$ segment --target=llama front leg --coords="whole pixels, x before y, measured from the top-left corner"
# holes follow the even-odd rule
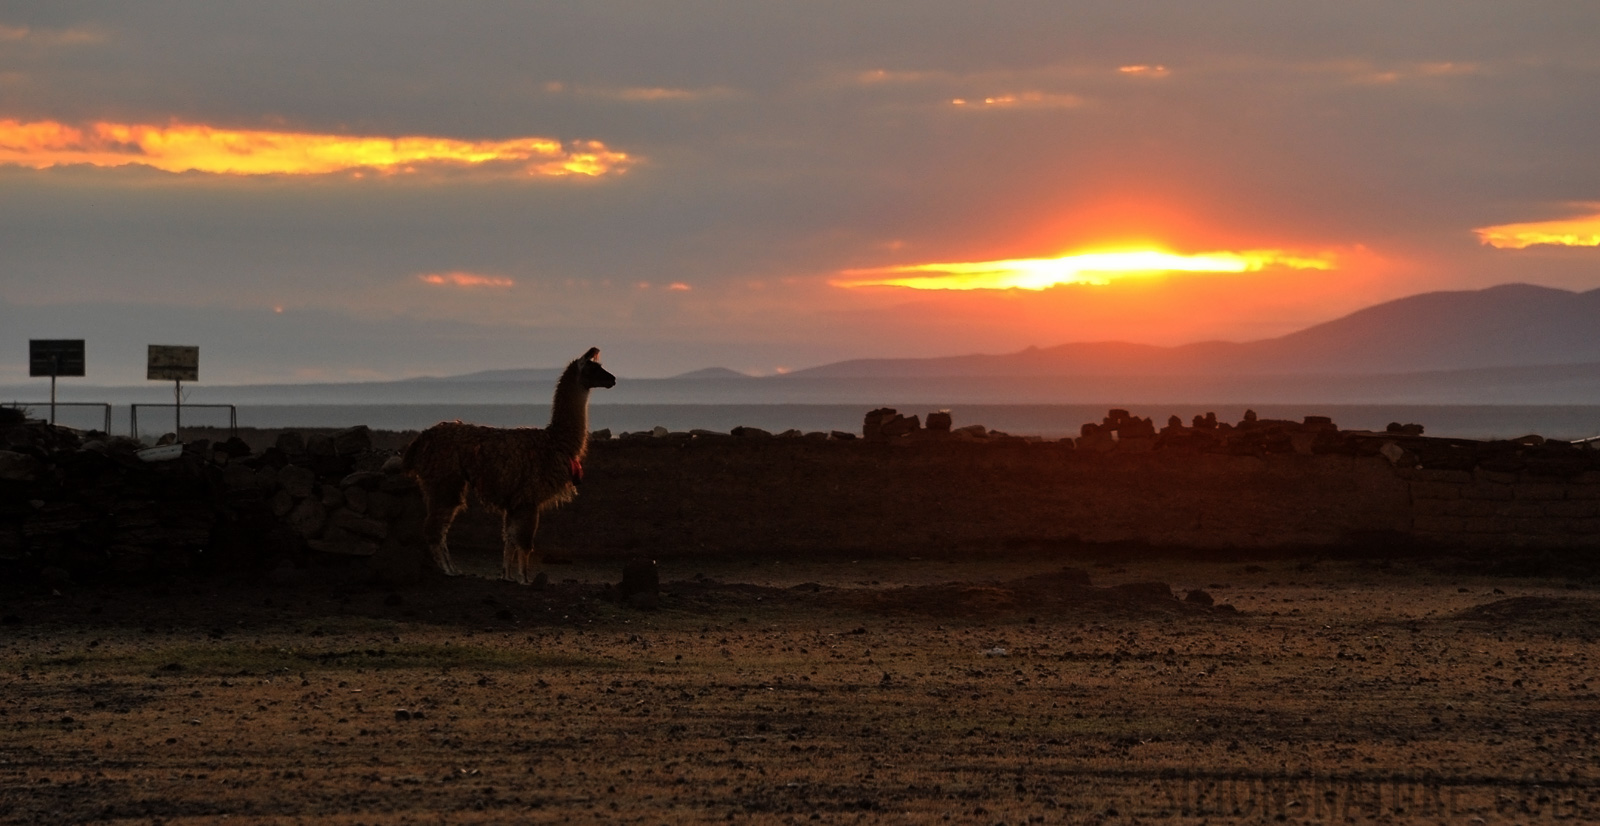
[[[436,564],[444,574],[457,577],[461,572],[453,563],[447,543],[448,532],[455,518],[465,507],[465,481],[458,479],[446,479],[421,486],[426,514],[423,529],[424,536]]]
[[[537,506],[526,506],[507,512],[504,521],[503,579],[526,584],[532,580],[531,572],[533,552],[533,540],[539,523],[539,511]]]

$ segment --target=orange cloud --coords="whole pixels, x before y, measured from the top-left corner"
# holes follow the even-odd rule
[[[102,42],[105,38],[97,33],[80,29],[51,30],[37,29],[27,26],[11,26],[0,24],[0,42],[33,43],[48,46],[81,44]]]
[[[955,98],[950,101],[953,106],[978,108],[1073,108],[1083,105],[1084,100],[1077,95],[1039,92],[1025,92],[1012,94],[1002,94],[979,99]]]
[[[1509,224],[1479,228],[1472,230],[1483,244],[1501,249],[1522,249],[1535,245],[1580,246],[1600,246],[1600,213],[1571,218],[1546,221]],[[1598,205],[1588,204],[1587,208],[1594,208]]]
[[[427,136],[381,137],[253,130],[227,130],[201,124],[173,123],[167,126],[98,122],[81,127],[50,121],[0,120],[0,163],[40,169],[75,164],[109,167],[143,165],[170,172],[198,172],[228,175],[316,175],[372,169],[391,174],[455,168],[513,169],[534,177],[597,176],[623,172],[634,159],[597,141],[561,142],[551,138],[532,137],[498,141],[467,141]]]
[[[1098,252],[1087,252],[1046,259],[1019,259],[979,262],[921,264],[844,271],[844,275],[879,277],[831,281],[834,286],[851,288],[889,286],[928,290],[996,290],[1013,289],[1042,290],[1065,284],[1103,285],[1124,277],[1174,272],[1219,273],[1255,272],[1271,267],[1328,270],[1335,266],[1332,255],[1310,256],[1275,250],[1181,254],[1151,249]]]
[[[1123,74],[1133,76],[1155,78],[1166,77],[1170,72],[1164,65],[1158,65],[1138,64],[1136,65],[1127,65],[1119,67],[1118,71]]]
[[[441,273],[430,273],[418,275],[418,279],[425,283],[433,285],[472,288],[486,287],[507,288],[515,285],[515,281],[510,278],[494,276],[490,276],[458,271]]]

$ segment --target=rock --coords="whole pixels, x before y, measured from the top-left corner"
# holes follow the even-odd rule
[[[343,493],[338,487],[331,485],[322,485],[320,488],[320,499],[324,507],[330,510],[343,507],[345,503],[345,498]]]
[[[834,430],[829,434],[832,439],[839,440],[854,440],[857,438],[856,434],[849,432]]]
[[[1411,468],[1417,466],[1416,456],[1392,441],[1383,443],[1378,452],[1391,462],[1393,466]]]
[[[659,602],[659,573],[655,560],[641,558],[630,561],[623,568],[621,583],[616,587],[620,601],[632,607],[641,608],[654,608]]]
[[[802,430],[790,428],[776,435],[779,438],[799,438],[805,436]]]
[[[920,419],[916,416],[907,417],[898,415],[893,418],[882,423],[879,431],[882,439],[891,440],[905,436],[920,430],[921,426]]]
[[[337,431],[330,436],[336,455],[349,456],[372,451],[371,431],[367,425],[359,425]]]
[[[892,408],[878,408],[870,411],[865,415],[863,423],[863,437],[868,441],[879,441],[883,439],[881,429],[883,423],[898,417],[897,411]]]
[[[287,465],[278,471],[277,480],[283,490],[296,499],[307,497],[312,493],[316,482],[316,474],[308,468],[295,465]]]
[[[348,490],[353,487],[360,487],[369,491],[377,489],[382,482],[384,477],[383,472],[369,471],[356,471],[345,476],[339,483],[339,488]]]
[[[348,509],[342,508],[329,513],[327,525],[329,530],[336,529],[346,531],[352,534],[370,539],[384,539],[388,534],[389,526],[387,521],[367,517]]]
[[[752,438],[770,438],[773,434],[769,431],[753,427],[740,426],[736,427],[732,430],[732,435],[737,437]]]
[[[356,486],[344,489],[345,506],[356,513],[367,513],[369,505],[369,494],[365,488]]]
[[[257,472],[241,464],[228,464],[224,470],[223,475],[223,482],[229,489],[237,491],[259,488],[259,476]]]
[[[1111,434],[1096,427],[1093,431],[1086,431],[1083,436],[1076,440],[1074,446],[1076,450],[1099,452],[1111,451],[1117,447],[1117,441],[1113,439]],[[1086,429],[1093,425],[1086,425]]]
[[[952,428],[953,418],[948,410],[941,410],[928,415],[926,423],[926,430],[939,433],[949,433]]]
[[[1214,598],[1207,592],[1201,589],[1190,589],[1183,600],[1187,603],[1191,603],[1206,606],[1210,606],[1214,605]]]
[[[611,430],[607,428],[591,432],[589,436],[590,440],[595,441],[607,441],[611,439],[612,435]]]
[[[286,431],[279,434],[274,445],[278,450],[291,455],[305,452],[305,442],[302,434],[297,431]]]
[[[397,499],[394,494],[379,491],[365,494],[365,513],[372,518],[388,521],[398,514]],[[352,508],[356,507],[353,499],[350,503]]]
[[[650,432],[652,437],[659,438],[663,438],[668,436],[670,432],[665,426],[656,425]]]
[[[39,471],[40,463],[35,458],[26,454],[10,451],[0,450],[0,479],[19,481],[31,481]]]
[[[1142,419],[1135,417],[1130,417],[1122,420],[1116,429],[1119,439],[1153,438],[1157,433],[1151,419]]]
[[[324,434],[313,434],[306,438],[305,451],[308,455],[316,457],[329,457],[338,455],[332,437]]]
[[[268,502],[274,516],[281,518],[286,516],[293,510],[295,503],[295,498],[285,490],[279,489]]]
[[[285,518],[286,523],[294,530],[303,536],[310,538],[320,535],[326,524],[327,518],[326,510],[318,498],[308,497],[299,501]]]
[[[404,462],[403,457],[399,455],[387,457],[381,466],[380,472],[387,474],[397,474],[403,472],[404,468]]]

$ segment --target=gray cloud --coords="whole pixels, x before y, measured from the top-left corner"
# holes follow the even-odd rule
[[[165,123],[174,119],[238,128],[487,140],[535,135],[598,140],[643,159],[623,177],[600,181],[235,180],[134,170],[0,170],[0,298],[14,317],[114,321],[105,303],[161,308],[147,323],[180,326],[226,317],[214,333],[247,340],[237,378],[279,374],[251,353],[281,352],[274,362],[314,364],[316,350],[346,354],[319,366],[348,375],[462,371],[523,363],[518,341],[566,342],[567,330],[589,330],[636,348],[643,374],[677,373],[740,346],[745,368],[805,365],[867,349],[947,347],[959,314],[895,319],[892,344],[873,327],[873,308],[820,286],[838,269],[970,255],[1028,257],[1087,240],[1069,219],[1107,200],[1172,204],[1236,245],[1281,238],[1310,246],[1364,245],[1402,265],[1387,294],[1515,280],[1593,287],[1595,258],[1574,251],[1501,254],[1477,246],[1473,225],[1540,218],[1563,202],[1600,198],[1591,137],[1600,132],[1599,7],[1570,2],[1277,3],[858,2],[779,4],[735,2],[435,3],[384,2],[233,4],[23,3],[0,8],[3,32],[45,33],[0,39],[0,119]],[[427,290],[415,275],[435,271],[485,272],[517,281],[503,293]],[[417,346],[406,332],[421,324],[475,331]],[[273,306],[320,314],[284,340]],[[1243,319],[1228,330],[1272,329],[1277,319]],[[640,289],[637,283],[690,285],[680,295]],[[1165,67],[1160,76],[1117,71],[1136,64]],[[1011,95],[1015,105],[952,105]]]

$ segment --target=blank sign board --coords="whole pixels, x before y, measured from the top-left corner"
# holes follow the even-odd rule
[[[198,346],[148,345],[147,380],[198,381]]]
[[[85,375],[85,340],[30,340],[30,377],[81,377]]]

